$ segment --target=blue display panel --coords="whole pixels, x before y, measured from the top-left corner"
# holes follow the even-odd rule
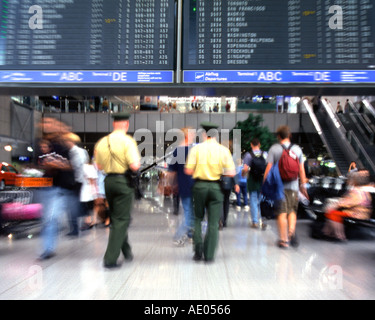
[[[375,0],[259,0],[255,1],[213,0],[209,1],[199,0],[184,1],[184,25],[183,58],[184,82],[195,83],[201,82],[212,83],[239,82],[272,82],[281,83],[286,82],[331,83],[374,82],[375,60]]]
[[[0,71],[0,83],[63,83],[67,84],[72,83],[142,83],[173,83],[173,71],[116,71],[110,70],[112,71]]]
[[[224,71],[195,70],[191,71],[184,71],[184,82],[189,83],[347,83],[352,84],[360,82],[363,83],[375,83],[375,71],[359,70],[342,71],[336,70],[286,70],[288,71],[282,70],[260,70]]]

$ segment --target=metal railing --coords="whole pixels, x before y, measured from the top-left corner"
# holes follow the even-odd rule
[[[375,116],[375,109],[370,102],[366,99],[365,100],[364,98],[363,103],[368,111],[371,113],[374,118]]]
[[[369,170],[371,174],[375,174],[375,165],[371,158],[369,156],[360,142],[356,136],[353,132],[354,131],[350,131],[347,133],[347,137],[349,142],[355,151],[358,156],[358,159],[360,159],[364,167]]]
[[[353,113],[349,113],[349,115],[358,128],[364,135],[367,139],[370,145],[374,143],[374,133],[365,120],[362,115],[357,108],[352,102],[353,101],[349,101],[349,105],[352,110],[354,111],[354,116]],[[357,122],[359,121],[360,123]]]
[[[332,150],[324,133],[316,116],[311,105],[310,101],[307,99],[303,99],[303,103],[312,121],[314,126],[327,150],[330,157],[333,159],[333,154]],[[340,169],[336,166],[337,173],[340,174]]]

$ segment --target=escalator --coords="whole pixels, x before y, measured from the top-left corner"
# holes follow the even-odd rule
[[[329,150],[329,152],[332,158],[336,163],[338,170],[341,175],[345,175],[350,165],[351,159],[345,155],[342,149],[342,144],[339,143],[336,135],[331,132],[333,129],[337,130],[332,124],[327,121],[327,116],[324,112],[320,111],[316,115],[322,130],[325,134],[326,140],[326,144]]]
[[[343,114],[336,114],[342,124],[345,128],[347,132],[352,131],[356,136],[363,146],[369,145],[373,145],[374,141],[374,133],[357,109],[352,105],[354,110],[350,110],[350,112]]]
[[[353,134],[358,140],[358,141],[363,148],[369,159],[371,160],[372,164],[368,164],[367,159],[363,159],[362,155],[359,155],[366,168],[370,166],[371,168],[374,164],[375,155],[375,151],[374,138],[375,134],[371,127],[368,124],[363,115],[354,105],[355,104],[350,103],[350,108],[348,113],[344,114],[339,114],[337,115],[341,123],[349,134],[348,138],[349,142]]]
[[[346,175],[351,162],[357,159],[355,152],[347,140],[341,124],[337,120],[329,106],[325,105],[325,101],[321,103],[322,107],[318,111],[314,113],[313,108],[308,100],[304,98],[303,102],[318,133],[326,149],[330,156],[336,163],[336,168],[338,175]]]
[[[304,101],[305,105],[316,128],[331,157],[336,163],[338,173],[342,175],[346,174],[351,161],[355,161],[359,168],[364,168],[369,170],[371,174],[375,175],[375,157],[374,134],[367,124],[364,121],[357,109],[352,105],[352,113],[344,114],[335,114],[332,107],[327,100],[323,99],[321,102],[322,107],[315,113],[307,100]]]

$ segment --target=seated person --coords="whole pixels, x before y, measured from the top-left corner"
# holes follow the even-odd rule
[[[346,239],[343,222],[344,222],[344,218],[353,218],[363,220],[371,219],[372,209],[372,200],[371,195],[364,187],[370,183],[370,176],[368,170],[362,170],[355,172],[350,172],[348,179],[348,184],[349,190],[336,202],[326,209],[326,221],[323,233],[327,236],[342,241],[346,241]]]
[[[356,163],[356,162],[353,161],[353,163],[352,161],[348,170],[348,173],[353,172],[359,171],[358,170]]]

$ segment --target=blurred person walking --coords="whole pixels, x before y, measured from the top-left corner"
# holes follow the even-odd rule
[[[238,185],[239,187],[237,192],[236,190],[236,208],[237,212],[241,212],[242,208],[242,202],[241,195],[242,195],[244,207],[244,211],[247,212],[249,211],[248,199],[247,178],[247,174],[246,176],[243,172],[244,168],[244,163],[243,165],[242,160],[238,159],[238,165],[236,169],[236,177]]]
[[[109,227],[110,223],[108,204],[106,199],[105,190],[105,185],[104,183],[106,175],[103,171],[99,169],[95,161],[94,160],[93,165],[97,174],[97,195],[95,200],[94,201],[94,221],[98,221],[98,218],[103,223],[105,227]]]
[[[40,168],[45,171],[45,177],[53,177],[53,186],[39,191],[42,197],[43,211],[43,216],[42,221],[43,225],[42,232],[42,253],[38,260],[44,260],[53,257],[56,253],[58,233],[58,226],[61,216],[66,212],[73,210],[79,210],[79,203],[75,192],[76,184],[74,173],[70,160],[69,150],[63,137],[70,132],[69,128],[63,123],[53,118],[46,117],[41,120],[40,125],[43,135],[43,141],[48,141],[48,145],[50,153],[45,154],[45,157],[38,157]],[[45,147],[41,152],[45,152]]]
[[[84,180],[81,187],[80,198],[83,214],[85,218],[85,223],[81,226],[81,230],[87,230],[91,228],[96,225],[97,221],[97,213],[93,212],[94,208],[94,202],[97,198],[99,193],[98,186],[98,174],[97,170],[91,161],[83,165],[83,174]]]
[[[185,174],[192,175],[195,182],[193,188],[193,195],[195,218],[195,227],[193,240],[195,254],[193,260],[200,261],[204,255],[205,262],[209,262],[214,260],[219,234],[219,222],[223,206],[223,194],[221,190],[220,179],[223,175],[233,177],[236,173],[234,164],[230,150],[217,142],[217,131],[218,125],[207,122],[200,124],[204,130],[203,136],[204,142],[195,146],[190,150],[185,168]],[[208,222],[206,235],[204,241],[202,239],[202,221],[207,211]]]
[[[192,132],[191,128],[182,128],[183,140],[182,144],[175,149],[170,163],[168,169],[177,174],[177,180],[178,190],[184,213],[184,217],[174,236],[174,244],[178,246],[183,246],[188,238],[193,238],[194,222],[193,203],[192,194],[193,180],[191,176],[184,173],[184,168],[191,145],[195,136]]]
[[[240,187],[238,181],[237,176],[232,177],[230,176],[222,176],[221,179],[221,190],[223,194],[223,210],[222,215],[220,221],[220,230],[227,227],[227,222],[229,213],[230,205],[230,197],[232,193],[233,189],[237,196],[240,192]]]
[[[248,177],[247,184],[248,189],[250,198],[250,208],[252,220],[251,228],[259,228],[259,221],[261,217],[260,205],[261,197],[261,189],[267,164],[266,159],[266,153],[261,150],[261,146],[260,142],[258,138],[254,138],[250,143],[251,147],[251,151],[246,153],[244,157],[244,167],[243,174]],[[263,226],[264,221],[262,221],[263,228],[265,228],[265,223]]]
[[[131,175],[139,170],[140,166],[140,156],[136,141],[127,134],[129,127],[129,122],[130,114],[126,113],[118,113],[113,115],[113,132],[100,140],[95,147],[95,160],[99,168],[106,173],[105,184],[105,193],[109,206],[111,223],[108,243],[104,258],[104,268],[114,268],[119,266],[117,260],[121,251],[126,260],[130,261],[134,258],[128,238],[128,229],[131,218],[131,211],[134,198],[134,189],[131,179]]]
[[[298,194],[299,189],[308,200],[308,195],[305,186],[306,178],[304,164],[303,152],[299,146],[291,143],[291,134],[289,126],[282,126],[277,129],[277,136],[279,143],[272,146],[269,151],[267,159],[267,165],[264,177],[265,181],[273,165],[277,164],[279,169],[284,188],[284,198],[278,206],[275,213],[277,217],[277,222],[280,239],[277,244],[281,248],[288,248],[290,243],[293,247],[297,247],[299,244],[296,234],[297,213],[298,205]]]
[[[83,205],[80,200],[81,196],[81,188],[85,181],[84,170],[84,165],[88,163],[90,159],[88,153],[85,149],[78,146],[81,141],[80,137],[73,133],[66,133],[63,138],[66,145],[69,150],[69,157],[72,168],[74,172],[75,181],[75,185],[72,191],[74,194],[75,199],[74,204],[78,203],[77,210],[70,210],[69,215],[70,231],[67,236],[79,236],[79,230],[78,221],[81,216],[84,216],[88,213],[83,209]]]
[[[223,200],[223,208],[221,218],[219,222],[219,230],[222,230],[227,227],[227,222],[229,214],[231,200],[230,200],[233,190],[237,196],[240,191],[240,189],[237,175],[233,176],[227,176],[223,175],[220,182],[221,186],[221,190],[223,194],[224,199]],[[232,153],[232,147],[230,141],[226,140],[221,142],[221,144],[229,149],[231,153]],[[235,164],[240,159],[236,160],[232,154],[232,158]]]

